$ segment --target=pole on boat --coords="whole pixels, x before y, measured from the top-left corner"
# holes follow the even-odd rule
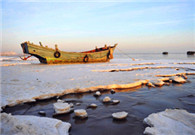
[[[43,46],[41,42],[39,42],[40,46]]]
[[[58,46],[59,45],[55,44],[55,50],[58,51],[59,51]]]

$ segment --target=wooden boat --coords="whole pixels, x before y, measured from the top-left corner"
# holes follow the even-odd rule
[[[115,46],[111,46],[107,47],[105,44],[105,47],[99,48],[97,48],[93,50],[82,52],[68,52],[62,51],[58,49],[57,45],[55,45],[55,49],[49,48],[47,46],[43,46],[39,41],[40,45],[36,45],[32,43],[28,42],[25,42],[21,44],[21,48],[22,47],[24,53],[29,54],[38,58],[41,63],[51,64],[66,63],[78,63],[97,62],[106,62],[113,58],[113,53],[117,44],[113,45]],[[25,61],[28,58],[24,58]]]

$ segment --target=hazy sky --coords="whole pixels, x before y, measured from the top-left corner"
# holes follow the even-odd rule
[[[160,52],[164,51],[173,52],[185,52],[189,50],[195,50],[195,4],[194,0],[136,0],[138,1],[128,0],[123,1],[111,0],[98,2],[94,0],[90,2],[79,0],[75,1],[51,0],[46,0],[42,1],[38,0],[30,0],[31,2],[24,0],[2,0],[2,29],[3,47],[2,51],[15,51],[21,54],[22,50],[20,44],[25,41],[30,41],[37,44],[41,41],[43,45],[47,45],[54,48],[54,44],[58,44],[59,49],[69,51],[82,51],[95,48],[95,46],[102,46],[105,44],[111,45],[118,42],[118,49],[136,53],[141,52]]]

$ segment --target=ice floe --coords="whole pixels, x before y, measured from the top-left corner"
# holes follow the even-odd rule
[[[164,111],[160,112],[151,114],[146,118],[144,119],[144,123],[145,123],[152,127],[147,127],[144,132],[144,134],[155,135],[194,135],[195,133],[195,115],[194,113],[190,113],[185,110],[173,109],[167,109]]]
[[[120,119],[118,120],[125,119],[127,117],[128,113],[124,111],[120,112],[117,112],[112,114],[112,117],[115,119]]]
[[[26,65],[31,63],[13,63],[7,64],[9,63],[5,64],[1,64],[0,67],[6,67],[11,66],[22,65]]]
[[[195,75],[194,68],[195,65],[190,60],[182,61],[178,60],[178,61],[145,60],[128,63],[130,62],[125,61],[125,63],[121,62],[113,63],[97,63],[91,64],[53,65],[31,64],[32,63],[27,61],[28,65],[21,65],[6,67],[2,67],[2,80],[1,87],[2,85],[1,107],[9,106],[13,106],[19,104],[29,102],[35,102],[35,101],[49,98],[62,96],[66,94],[75,93],[92,92],[104,90],[117,89],[128,89],[132,88],[139,87],[147,83],[151,79],[156,79],[156,77],[163,77],[163,75],[167,75],[167,77],[174,75]],[[125,71],[126,70],[134,70],[133,72],[121,73],[123,72],[118,73],[116,72],[112,73],[108,72],[101,73],[97,72],[90,72],[97,69],[97,71],[104,70],[110,70],[111,66],[115,70]],[[13,64],[17,62],[13,61],[15,62],[5,63],[3,64]],[[177,63],[187,63],[182,65],[178,65]],[[146,70],[148,69],[153,69],[157,72],[153,73],[153,70]],[[176,72],[175,68],[179,68],[180,70]],[[189,67],[189,72],[184,70]],[[140,76],[136,76],[136,74],[141,74]],[[15,79],[20,81],[11,81]],[[25,63],[20,61],[19,63]],[[174,61],[176,64],[172,64]]]
[[[55,111],[56,114],[60,114],[69,113],[71,110],[71,105],[67,103],[58,102],[53,104]]]
[[[109,89],[119,89],[134,88],[142,85],[147,83],[149,81],[147,80],[141,80],[136,82],[127,84],[117,84],[103,85],[86,88],[81,88],[61,90],[52,91],[54,90],[41,91],[31,90],[25,92],[27,93],[22,93],[22,94],[17,91],[14,91],[10,97],[10,92],[13,92],[11,91],[6,91],[5,90],[6,94],[2,95],[1,107],[9,106],[13,106],[19,104],[29,102],[34,102],[39,99],[47,99],[53,97],[61,96],[67,94],[73,93],[77,93],[93,91]],[[20,95],[21,96],[16,96],[16,95]],[[5,96],[7,95],[8,97]],[[32,94],[29,94],[30,93]]]
[[[75,116],[81,118],[87,118],[88,116],[87,112],[85,111],[87,110],[81,109],[76,109],[75,111],[74,109]]]
[[[99,70],[91,70],[94,72],[114,72],[129,71],[143,70],[146,69],[178,69],[176,70],[183,69],[188,69],[195,70],[190,68],[185,67],[181,67],[169,66],[146,66],[144,67],[135,67],[123,69],[113,69]]]
[[[116,104],[120,103],[120,100],[112,100],[113,105],[114,104]]]
[[[36,100],[62,96],[66,94],[74,93],[89,92],[93,92],[97,91],[115,89],[118,91],[118,89],[123,89],[139,87],[148,83],[152,79],[156,79],[162,77],[167,77],[161,79],[167,80],[171,79],[168,77],[175,76],[195,75],[193,62],[176,62],[174,66],[169,61],[159,62],[142,62],[140,61],[136,63],[113,64],[113,63],[96,64],[66,65],[40,65],[36,64],[26,65],[22,65],[13,63],[3,63],[7,64],[15,65],[16,66],[2,67],[2,80],[1,107],[11,106],[27,102],[35,102]],[[60,102],[58,101],[54,106],[55,111],[58,113],[62,113],[70,111],[71,105],[67,103]],[[80,114],[86,117],[86,114],[81,111],[75,111],[75,113]],[[90,72],[93,71],[107,71],[102,73],[96,72]],[[131,72],[120,72],[118,71],[133,71]],[[178,67],[179,71],[174,69]],[[11,81],[15,79],[20,81]],[[136,76],[136,74],[140,74],[140,76]],[[75,104],[80,106],[80,103]],[[176,65],[178,64],[184,64],[182,65]],[[22,64],[26,63],[21,62]],[[144,66],[149,65],[151,66]],[[147,70],[152,69],[154,70]]]
[[[60,99],[58,99],[57,102],[60,103],[64,103],[64,101]]]
[[[68,122],[63,122],[60,120],[50,118],[33,116],[23,115],[14,115],[3,113],[0,114],[1,120],[1,135],[14,135],[12,134],[19,135],[68,135],[69,128],[71,127],[71,124],[67,123]]]
[[[94,95],[96,97],[101,96],[101,95],[100,91],[96,91]]]
[[[117,93],[113,90],[115,89],[112,89],[110,90],[111,94]]]
[[[97,105],[93,103],[88,106],[90,108],[97,108]]]
[[[103,99],[104,104],[105,103],[112,101],[111,100],[111,98],[107,96]]]
[[[44,111],[40,111],[37,113],[43,116],[46,116],[46,112]]]
[[[44,91],[40,91],[30,90],[25,92],[27,93],[19,93],[19,91],[14,91],[10,97],[10,92],[13,92],[11,91],[2,91],[5,93],[2,95],[1,106],[2,107],[9,106],[13,106],[19,104],[29,102],[34,102],[37,100],[41,99],[45,99],[57,96],[61,96],[67,94],[73,93],[77,93],[93,91],[109,89],[122,89],[133,88],[141,86],[146,84],[150,81],[148,80],[140,80],[135,82],[127,84],[117,84],[103,85],[91,87],[85,88],[68,89],[62,90],[55,90],[57,91],[50,90]],[[167,77],[159,79],[160,80],[167,80]],[[194,75],[193,73],[190,74]],[[183,73],[180,74],[183,75]],[[186,74],[187,76],[187,73]]]
[[[158,79],[159,80],[151,80],[151,83],[156,86],[160,87],[164,85],[164,82],[163,81]]]
[[[185,79],[181,77],[175,76],[176,77],[172,77],[171,79],[173,82],[180,83],[185,83],[187,81]]]
[[[76,103],[76,106],[80,106],[82,104],[80,103]]]
[[[148,87],[155,87],[155,85],[153,83],[149,82],[146,84]]]
[[[178,76],[182,76],[191,75],[195,75],[195,72],[191,72],[185,73],[181,72],[183,73],[168,74],[160,75],[154,75],[157,77],[167,77]]]

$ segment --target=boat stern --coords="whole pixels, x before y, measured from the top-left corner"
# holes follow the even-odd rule
[[[23,48],[23,53],[29,54],[28,43],[29,42],[25,42],[21,44],[22,50]]]

